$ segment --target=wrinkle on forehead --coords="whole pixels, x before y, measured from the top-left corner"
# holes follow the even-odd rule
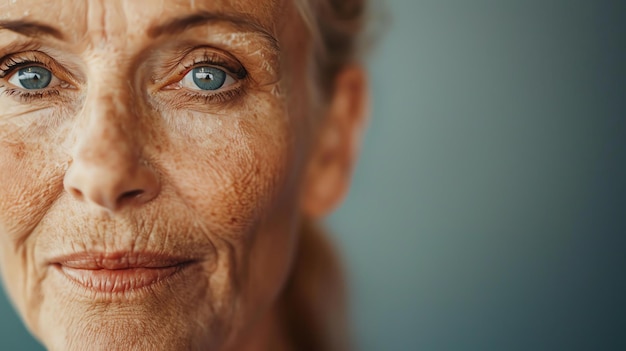
[[[289,4],[284,0],[161,0],[147,1],[125,0],[62,0],[58,1],[38,0],[6,0],[0,2],[0,20],[11,20],[30,19],[53,25],[66,34],[75,42],[83,40],[98,44],[112,40],[111,36],[125,40],[127,36],[143,36],[149,24],[175,17],[189,15],[197,11],[203,11],[221,13],[242,14],[252,16],[270,32],[277,35],[276,28],[282,27],[281,23],[292,20],[282,15]]]
[[[17,17],[22,18],[27,18],[30,14],[30,10],[26,8],[21,8],[18,6],[18,0],[7,0],[0,3],[0,20],[12,19]],[[19,1],[21,4],[21,0]]]
[[[122,3],[118,1],[95,0],[85,1],[87,9],[87,23],[88,29],[86,32],[96,47],[103,46],[109,41],[109,38],[123,38],[128,32],[128,22],[125,10]]]

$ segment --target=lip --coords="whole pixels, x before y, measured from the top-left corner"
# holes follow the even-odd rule
[[[147,287],[170,278],[180,271],[192,264],[194,260],[189,258],[143,252],[139,253],[120,252],[111,254],[84,252],[57,258],[51,261],[51,264],[70,280],[92,291],[108,293],[123,293]]]

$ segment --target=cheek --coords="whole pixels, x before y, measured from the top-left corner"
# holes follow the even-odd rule
[[[164,167],[163,171],[176,191],[199,216],[203,218],[210,232],[228,236],[236,236],[245,235],[257,222],[270,213],[276,202],[283,197],[288,189],[292,191],[297,179],[297,165],[295,161],[298,151],[290,137],[293,133],[293,127],[282,109],[260,99],[257,108],[222,116],[208,116],[196,115],[186,116],[185,126],[173,128],[178,130],[185,129],[185,134],[167,138],[166,144],[162,144],[158,162]],[[295,192],[290,191],[291,196],[296,196]]]
[[[67,167],[67,157],[62,156],[58,147],[64,141],[59,137],[67,133],[63,128],[57,129],[51,133],[49,127],[50,121],[57,117],[48,112],[42,111],[20,119],[0,115],[0,240],[5,241],[20,242],[41,219],[50,205],[62,191],[62,184],[64,172]]]
[[[7,287],[11,288],[11,282],[19,280],[19,276],[24,272],[18,272],[23,266],[20,260],[20,253],[24,253],[23,243],[28,233],[36,224],[32,211],[27,205],[32,199],[39,200],[31,188],[24,187],[28,182],[32,186],[35,179],[31,178],[25,170],[30,168],[24,158],[25,145],[20,143],[12,145],[2,142],[0,146],[0,266],[3,270],[3,276],[8,283]],[[9,271],[8,267],[18,267]]]
[[[185,120],[185,127],[170,126],[170,130],[185,130],[184,136],[162,138],[160,157],[155,162],[163,167],[164,177],[180,199],[192,210],[218,251],[217,270],[210,280],[211,290],[217,299],[227,301],[236,298],[241,309],[236,313],[246,315],[255,314],[267,307],[281,287],[289,268],[296,237],[294,227],[297,214],[296,202],[303,148],[297,143],[295,136],[296,125],[281,104],[275,103],[276,97],[263,96],[254,101],[256,108],[221,116],[195,115],[178,116],[178,121]],[[177,120],[171,114],[163,120]],[[241,316],[234,319],[242,321],[250,318]]]
[[[17,306],[27,318],[31,316],[41,301],[35,296],[37,292],[36,286],[43,273],[33,259],[34,238],[31,234],[52,204],[62,191],[62,181],[65,168],[49,147],[58,142],[44,133],[39,133],[39,127],[19,128],[15,126],[2,125],[4,133],[0,137],[0,267],[7,291]]]

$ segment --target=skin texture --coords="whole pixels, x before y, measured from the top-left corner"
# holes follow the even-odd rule
[[[19,0],[0,6],[0,21],[32,21],[56,28],[52,34],[0,29],[0,98],[0,267],[7,291],[29,329],[49,350],[298,350],[297,331],[284,326],[295,316],[286,312],[320,298],[305,281],[329,284],[329,294],[338,280],[327,273],[337,268],[306,269],[322,255],[332,255],[317,233],[303,237],[302,226],[333,209],[347,190],[366,111],[365,79],[362,69],[351,65],[338,74],[331,101],[321,102],[312,80],[312,52],[309,37],[291,2],[250,0],[224,1],[154,1],[150,7],[139,1],[57,1]],[[144,289],[127,289],[120,293],[93,291],[73,282],[52,263],[56,257],[79,252],[95,252],[99,254],[146,252],[182,256],[194,262],[176,275]],[[184,74],[209,57],[211,66],[232,71],[230,84],[214,92],[199,92],[179,85]],[[9,58],[49,69],[57,79],[37,95],[9,83],[14,73],[7,68]],[[162,25],[196,12],[212,19],[176,30]],[[324,319],[306,315],[306,320],[328,325]],[[299,243],[312,242],[308,249]]]

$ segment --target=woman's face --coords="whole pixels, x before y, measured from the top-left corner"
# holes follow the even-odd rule
[[[303,200],[305,172],[312,153],[314,120],[310,76],[310,42],[291,1],[227,0],[222,1],[15,0],[0,6],[0,262],[6,288],[30,330],[52,350],[112,349],[167,350],[230,346],[266,314],[288,274],[296,242]]]

